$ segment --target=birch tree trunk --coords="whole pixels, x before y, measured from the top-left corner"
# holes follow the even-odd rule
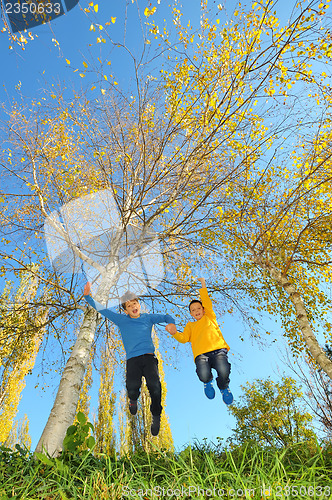
[[[307,315],[305,305],[300,295],[287,276],[282,275],[282,273],[272,265],[270,263],[266,263],[263,259],[255,255],[253,259],[256,264],[268,271],[272,279],[276,281],[285,291],[289,297],[295,309],[297,320],[307,347],[313,358],[328,376],[332,381],[332,362],[326,355],[320,346],[312,329]]]
[[[59,454],[62,449],[63,442],[67,429],[73,422],[76,414],[76,410],[82,384],[96,330],[98,313],[93,308],[89,308],[85,311],[83,322],[76,342],[73,350],[67,362],[62,375],[58,391],[46,425],[38,443],[35,452],[46,452],[51,456],[55,456]]]
[[[46,452],[51,456],[56,456],[61,452],[64,438],[68,427],[73,424],[79,399],[80,393],[92,346],[98,321],[98,314],[93,308],[89,307],[85,311],[83,320],[76,343],[64,369],[54,403],[47,422],[36,448],[35,452]],[[99,300],[106,302],[105,293],[105,289],[98,294]],[[106,282],[102,283],[101,287],[110,289],[110,285],[106,285],[110,280],[109,278]]]

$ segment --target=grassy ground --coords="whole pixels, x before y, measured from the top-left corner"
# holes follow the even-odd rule
[[[141,499],[150,500],[159,498],[180,499],[204,499],[208,498],[221,499],[286,499],[290,498],[315,499],[332,499],[332,447],[318,448],[311,448],[304,444],[300,444],[281,450],[262,450],[256,444],[247,444],[231,451],[198,444],[175,454],[158,452],[147,454],[140,450],[130,457],[121,458],[104,456],[95,456],[90,452],[75,454],[68,453],[60,458],[37,460],[21,449],[11,451],[0,448],[0,500],[14,499],[21,500],[44,499],[50,500],[81,499],[93,500],[114,499]]]

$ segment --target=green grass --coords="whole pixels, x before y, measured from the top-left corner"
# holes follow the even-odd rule
[[[157,450],[153,453],[147,454],[141,449],[130,457],[119,458],[102,455],[96,457],[89,451],[79,454],[68,453],[57,459],[35,460],[32,455],[20,448],[14,451],[0,449],[0,500],[14,499],[21,500],[43,499],[52,500],[83,499],[92,500],[136,498],[150,499],[159,498],[204,499],[208,498],[241,499],[286,499],[290,498],[315,499],[332,499],[332,447],[321,448],[300,444],[282,450],[262,449],[254,443],[248,443],[240,447],[229,450],[203,444],[196,444],[178,453],[164,452]]]

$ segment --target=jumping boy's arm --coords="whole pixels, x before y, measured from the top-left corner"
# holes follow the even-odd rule
[[[177,333],[177,327],[176,329],[174,318],[168,314],[164,315],[158,314],[150,314],[149,316],[152,323],[153,324],[163,323],[167,323],[166,327],[165,328],[167,332],[173,335]]]
[[[205,278],[201,277],[203,278],[198,278],[201,284],[201,288],[206,288]]]
[[[87,282],[84,288],[84,297],[87,303],[92,307],[98,312],[110,320],[114,323],[118,325],[121,321],[123,316],[120,314],[114,312],[107,308],[103,305],[97,302],[92,298],[90,294],[91,290],[91,283]]]
[[[177,331],[174,333],[170,332],[175,339],[179,342],[181,343],[185,343],[190,341],[191,333],[191,327],[189,322],[185,327],[182,332]]]
[[[201,300],[206,313],[214,318],[216,317],[214,312],[213,309],[213,305],[208,293],[206,286],[205,279],[203,278],[198,278],[201,284],[200,295]]]
[[[177,329],[175,324],[173,323],[168,323],[170,324],[166,325],[165,330],[172,335],[175,335],[177,333]]]

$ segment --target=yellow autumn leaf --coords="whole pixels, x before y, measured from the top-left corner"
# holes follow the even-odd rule
[[[88,66],[89,65],[85,62],[83,62],[83,65],[86,69]]]
[[[95,28],[93,24],[91,24],[89,30],[90,31],[95,31]]]
[[[68,65],[70,65],[70,61],[71,60],[65,59]]]
[[[111,17],[111,22],[114,24],[116,21],[116,17]]]
[[[94,7],[95,12],[97,13],[98,11],[98,5],[97,3]]]
[[[106,91],[105,89],[101,89],[102,96],[103,95],[105,95]]]
[[[147,17],[151,16],[152,15],[153,15],[156,10],[156,7],[154,7],[151,9],[150,10],[147,6],[144,11],[144,15]]]

